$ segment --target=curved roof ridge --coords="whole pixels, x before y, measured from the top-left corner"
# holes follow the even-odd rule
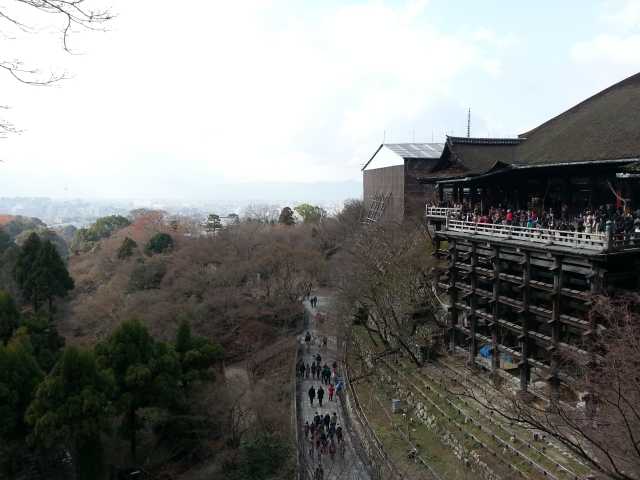
[[[489,145],[496,145],[500,144],[505,145],[516,145],[521,143],[526,138],[503,138],[493,137],[489,138],[471,137],[457,137],[447,136],[447,141],[450,145],[459,144]]]
[[[599,92],[591,96],[574,106],[550,119],[534,128],[524,133],[518,135],[518,138],[524,140],[555,121],[559,118],[567,114],[573,113],[579,110],[589,103],[614,91],[629,85],[636,85],[640,86],[640,72],[633,75]]]

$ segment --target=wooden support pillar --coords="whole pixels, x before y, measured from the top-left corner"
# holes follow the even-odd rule
[[[629,182],[624,182],[622,191],[623,193],[623,198],[625,199],[624,208],[624,214],[625,216],[631,212],[631,205],[630,201],[633,189],[632,190],[631,186]]]
[[[451,353],[455,353],[455,349],[457,346],[457,333],[456,326],[458,323],[458,310],[456,306],[458,299],[458,292],[455,284],[457,281],[457,269],[455,264],[458,260],[457,241],[456,239],[450,239],[451,249],[451,259],[449,271],[450,273],[450,309],[451,319],[450,342],[449,348]]]
[[[520,388],[523,393],[526,393],[530,382],[530,368],[528,361],[530,354],[530,340],[528,334],[530,327],[530,319],[531,313],[527,310],[530,304],[531,287],[530,289],[531,272],[530,251],[525,251],[523,258],[523,302],[523,312],[521,313],[522,323],[522,355],[520,369]]]
[[[480,191],[481,195],[480,206],[481,214],[483,214],[486,207],[486,189],[483,187],[481,187]]]
[[[544,178],[540,178],[539,181],[539,186],[538,188],[539,192],[539,196],[541,203],[541,211],[538,213],[541,213],[545,211],[545,206],[546,198],[548,194],[548,190],[549,186],[548,184],[548,180]]]
[[[498,299],[500,294],[500,281],[499,274],[501,269],[500,256],[500,248],[497,246],[493,246],[493,270],[494,274],[493,285],[493,294],[492,298],[493,306],[492,312],[493,318],[493,323],[491,328],[492,340],[491,377],[495,380],[497,377],[497,362],[500,354],[498,330],[499,326],[498,321],[500,308]]]
[[[589,188],[588,198],[589,208],[592,213],[598,206],[595,205],[596,180],[597,179],[593,176],[592,175],[589,179],[589,184],[588,188]]]
[[[470,334],[471,334],[469,350],[469,367],[475,370],[476,364],[476,356],[478,351],[476,335],[477,331],[477,317],[476,312],[478,299],[476,290],[478,281],[475,269],[478,265],[477,252],[477,243],[473,242],[471,247],[470,260],[472,268],[470,275],[472,293],[470,297],[470,314],[469,318],[470,324]]]
[[[571,178],[562,178],[562,207],[566,205],[571,209],[571,197],[572,199],[571,190]]]
[[[439,202],[444,201],[444,187],[442,184],[438,184],[438,200],[441,201]]]
[[[526,182],[523,182],[521,187],[519,188],[518,192],[518,196],[517,209],[521,209],[524,210],[527,208],[528,192],[527,188],[526,187]]]
[[[476,199],[476,191],[477,191],[476,187],[472,185],[472,186],[469,187],[469,209],[473,212],[474,209],[476,205],[477,200]]]
[[[590,384],[590,380],[589,376],[593,375],[597,375],[596,371],[597,365],[597,358],[594,346],[595,335],[598,330],[598,320],[593,309],[591,307],[588,314],[589,326],[590,331],[586,340],[587,344],[586,349],[588,353],[588,362],[585,371],[588,380],[586,384]],[[587,277],[589,285],[590,293],[597,294],[600,292],[600,281],[599,277],[600,271],[600,266],[594,262],[590,262],[591,270]],[[595,417],[597,405],[594,397],[587,390],[585,402],[585,411],[590,421]]]
[[[562,267],[563,258],[559,255],[554,256],[554,266],[552,270],[554,282],[554,293],[552,303],[552,341],[554,346],[561,341],[562,324],[560,320],[560,316],[562,312],[562,295],[561,290],[563,285],[564,279]],[[554,406],[558,400],[558,392],[559,386],[558,371],[560,367],[560,361],[559,354],[553,349],[551,356],[551,368],[552,376],[550,380],[551,391],[550,395],[552,406]]]

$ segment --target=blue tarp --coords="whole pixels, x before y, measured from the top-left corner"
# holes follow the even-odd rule
[[[487,345],[480,350],[480,355],[486,358],[491,359],[492,357],[491,353],[489,351],[491,346]]]

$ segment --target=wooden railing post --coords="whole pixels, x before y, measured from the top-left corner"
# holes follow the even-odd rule
[[[605,249],[608,253],[613,251],[613,230],[612,225],[613,225],[611,220],[608,220],[605,225]]]

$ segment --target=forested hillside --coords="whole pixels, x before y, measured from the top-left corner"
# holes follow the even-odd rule
[[[229,363],[242,359],[246,354],[274,340],[280,333],[291,330],[301,318],[302,310],[298,299],[311,288],[324,280],[326,267],[322,252],[306,228],[292,228],[280,225],[272,226],[257,222],[247,222],[230,229],[219,230],[216,235],[190,236],[180,233],[180,225],[171,226],[142,217],[91,246],[89,252],[72,255],[68,264],[70,274],[74,278],[76,287],[58,308],[60,331],[77,345],[88,346],[106,338],[124,319],[136,314],[156,339],[167,340],[174,334],[180,315],[186,313],[195,332],[215,339],[224,345]]]
[[[205,468],[200,478],[268,478],[292,473],[289,421],[293,352],[285,347],[268,358],[247,385],[237,378],[220,376],[224,367],[243,360],[283,339],[292,338],[305,317],[299,300],[328,279],[328,267],[358,224],[361,203],[352,201],[338,219],[312,218],[299,225],[246,221],[234,227],[203,234],[190,218],[168,217],[163,211],[135,210],[127,217],[104,217],[89,228],[55,233],[33,219],[9,219],[0,232],[0,361],[0,478],[86,479],[127,478],[130,471],[142,471],[147,478],[179,478],[183,472]],[[62,255],[56,246],[62,240],[70,254]],[[269,463],[260,460],[269,451]]]

